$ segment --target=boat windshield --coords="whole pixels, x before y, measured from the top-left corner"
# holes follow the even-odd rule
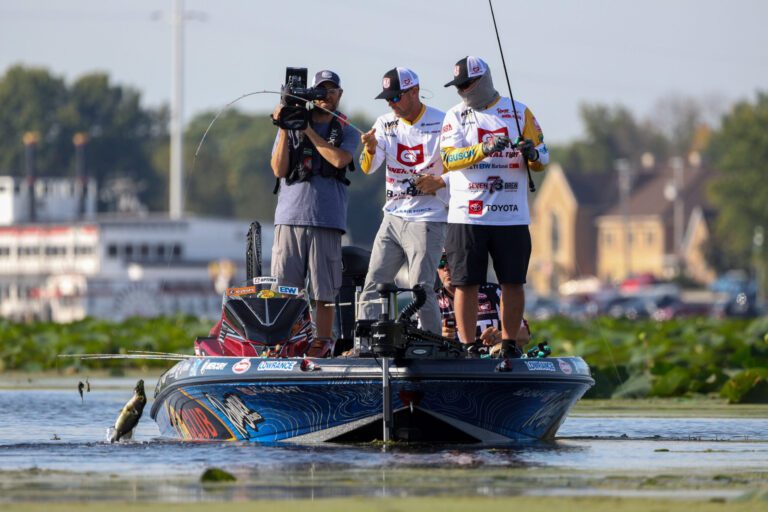
[[[307,294],[306,290],[302,288],[281,284],[277,278],[269,276],[261,276],[252,279],[252,284],[239,287],[228,288],[226,292],[226,296],[231,297],[246,297],[266,299],[277,298],[305,298]]]

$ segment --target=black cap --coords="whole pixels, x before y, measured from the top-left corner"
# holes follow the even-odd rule
[[[315,87],[324,82],[331,82],[337,86],[337,87],[341,87],[340,83],[340,79],[338,75],[334,72],[330,70],[323,70],[316,73],[312,83],[312,87]]]
[[[460,86],[469,81],[475,78],[482,76],[487,72],[488,68],[487,64],[480,58],[472,56],[467,56],[457,62],[454,68],[454,79],[444,85],[445,88],[453,85]]]
[[[383,77],[382,83],[383,91],[374,99],[389,99],[419,84],[419,79],[415,72],[407,68],[397,67],[386,72]]]

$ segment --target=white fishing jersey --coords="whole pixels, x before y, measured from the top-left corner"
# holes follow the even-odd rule
[[[412,221],[445,222],[447,217],[446,203],[440,196],[423,194],[416,189],[415,181],[421,174],[430,174],[440,176],[443,172],[443,166],[440,154],[440,134],[443,123],[444,113],[434,108],[425,106],[420,116],[411,124],[391,113],[380,116],[375,123],[377,146],[375,155],[370,155],[364,148],[360,157],[361,169],[367,173],[373,173],[383,162],[386,167],[386,201],[382,211]]]
[[[505,135],[514,141],[518,136],[532,140],[539,153],[539,160],[528,163],[532,171],[541,171],[550,159],[540,126],[527,106],[516,101],[514,110],[510,98],[502,97],[484,110],[473,110],[462,103],[451,108],[446,114],[443,124],[441,140],[443,162],[449,171],[443,177],[450,192],[448,223],[495,225],[528,225],[530,221],[527,186],[527,175],[521,152],[509,147],[485,157],[482,151],[482,143],[493,135]],[[515,116],[516,109],[522,133],[518,132]]]

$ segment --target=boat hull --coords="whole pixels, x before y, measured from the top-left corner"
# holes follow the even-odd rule
[[[193,440],[243,440],[265,442],[369,441],[382,438],[384,397],[381,360],[370,358],[344,358],[319,360],[205,357],[182,361],[160,378],[151,414],[164,436]],[[389,373],[389,395],[392,413],[391,433],[393,438],[407,441],[504,443],[517,441],[552,439],[573,404],[594,384],[587,366],[580,358],[513,359],[510,371],[497,371],[498,360],[420,360],[392,361]]]

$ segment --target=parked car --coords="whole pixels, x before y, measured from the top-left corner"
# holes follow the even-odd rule
[[[606,310],[607,314],[615,318],[626,318],[630,319],[649,318],[656,309],[652,299],[637,295],[631,295],[629,296],[621,296],[614,299],[606,305]]]

